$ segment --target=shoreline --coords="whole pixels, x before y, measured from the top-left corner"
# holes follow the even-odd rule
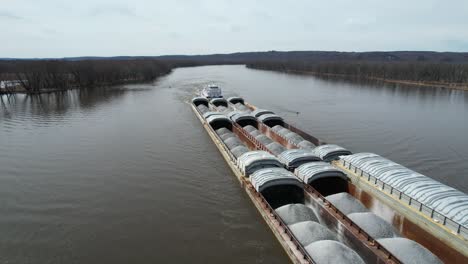
[[[158,76],[158,77],[151,81],[136,80],[120,82],[98,85],[100,86],[87,87],[73,86],[75,87],[61,88],[62,89],[56,88],[46,89],[39,91],[29,92],[25,89],[22,87],[16,87],[12,89],[4,91],[0,90],[0,96],[3,95],[13,95],[17,94],[36,95],[52,93],[66,92],[66,91],[83,89],[94,88],[104,88],[113,87],[121,85],[134,84],[140,84],[151,83],[156,81],[161,77],[163,77],[172,72],[172,71],[164,75]]]
[[[339,77],[348,78],[352,78],[363,79],[388,83],[397,84],[401,84],[411,86],[426,87],[451,89],[455,90],[468,91],[468,84],[454,83],[425,82],[412,81],[408,80],[401,80],[389,79],[374,77],[369,77],[353,75],[342,74],[328,73],[319,73],[310,71],[290,70],[283,70],[267,69],[259,67],[255,67],[247,66],[247,68],[254,69],[272,71],[280,72],[290,74],[310,75],[315,76]]]

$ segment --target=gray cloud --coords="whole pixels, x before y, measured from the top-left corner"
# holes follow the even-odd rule
[[[4,19],[19,20],[20,20],[24,18],[20,16],[8,11],[0,10],[0,19]]]

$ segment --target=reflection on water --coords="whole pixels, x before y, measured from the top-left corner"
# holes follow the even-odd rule
[[[206,263],[229,262],[252,263],[285,263],[287,259],[275,239],[242,190],[186,103],[205,84],[215,82],[222,86],[226,96],[240,95],[253,104],[275,111],[292,123],[326,141],[339,144],[356,152],[368,151],[380,154],[466,192],[468,186],[463,176],[468,170],[468,150],[467,93],[453,90],[352,83],[339,80],[322,80],[310,76],[292,75],[248,69],[242,66],[210,66],[178,69],[155,84],[130,85],[103,89],[77,90],[54,94],[3,96],[0,101],[0,232],[0,263],[78,263],[101,262],[124,263],[147,262],[164,263],[171,262]]]
[[[20,118],[26,115],[30,117],[37,116],[43,118],[55,118],[60,116],[64,116],[71,111],[92,111],[101,104],[117,99],[129,90],[124,87],[115,87],[113,88],[107,88],[72,90],[56,93],[50,93],[35,95],[27,95],[23,94],[15,95],[5,95],[0,97],[0,102],[2,107],[2,111],[0,114],[0,121],[13,118]]]

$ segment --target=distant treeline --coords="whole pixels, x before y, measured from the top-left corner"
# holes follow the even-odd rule
[[[271,51],[269,52],[254,52],[222,54],[178,56],[140,57],[111,57],[107,58],[93,57],[66,58],[58,60],[40,59],[0,59],[0,81],[7,81],[7,89],[0,89],[0,93],[21,91],[31,93],[79,88],[104,86],[134,82],[147,82],[170,72],[173,68],[204,65],[237,64],[245,64],[251,68],[290,72],[300,72],[331,76],[335,75],[374,79],[381,79],[386,81],[415,83],[423,85],[429,84],[468,89],[468,53],[403,51],[399,52],[338,52],[316,51],[299,51],[283,52]],[[11,89],[12,85],[19,86]]]
[[[301,72],[325,75],[338,75],[376,79],[434,83],[461,84],[468,84],[468,64],[435,63],[415,62],[330,62],[318,63],[299,61],[285,61],[281,62],[256,62],[247,64],[247,67],[259,69],[271,70],[289,72]]]
[[[19,90],[30,93],[37,93],[47,91],[65,90],[72,88],[78,88],[103,86],[135,82],[144,82],[151,81],[162,75],[169,73],[174,65],[152,59],[140,59],[136,60],[88,60],[76,61],[54,60],[22,60],[0,61],[0,80],[15,80],[20,86],[9,92],[16,92]],[[3,89],[5,93],[9,89]]]

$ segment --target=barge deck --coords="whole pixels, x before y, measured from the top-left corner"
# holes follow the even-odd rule
[[[321,263],[320,258],[290,229],[296,225],[290,225],[279,212],[283,205],[291,205],[291,201],[285,202],[288,198],[275,201],[274,195],[290,195],[298,190],[292,190],[290,186],[282,190],[272,188],[268,192],[259,190],[258,185],[268,181],[268,167],[282,167],[277,171],[285,174],[290,173],[299,183],[292,184],[300,187],[303,203],[314,210],[323,225],[336,234],[345,250],[358,253],[357,262],[351,263],[420,263],[412,259],[411,254],[415,253],[425,257],[425,262],[434,263],[468,263],[466,227],[432,209],[429,217],[424,214],[425,205],[409,198],[409,205],[402,204],[404,193],[399,194],[400,201],[395,200],[393,187],[389,196],[385,191],[385,183],[381,186],[369,182],[373,175],[367,174],[368,181],[363,180],[365,173],[347,163],[342,157],[352,157],[351,152],[336,145],[330,145],[285,122],[271,111],[259,109],[238,97],[228,99],[216,98],[210,102],[203,98],[193,98],[191,105],[192,109],[232,170],[234,174],[293,263]],[[375,232],[368,226],[362,226],[350,219],[370,215],[381,223],[389,222],[398,231],[387,237]],[[249,171],[238,162],[245,162],[247,156],[260,151],[271,156],[271,164],[257,167]],[[333,199],[344,195],[363,208],[353,212],[348,212]],[[220,128],[228,128],[231,138],[227,141],[219,133]],[[295,162],[289,163],[288,158],[309,151],[308,157],[298,157]],[[214,124],[218,118],[230,121],[224,125]],[[345,175],[345,181],[337,181],[337,173]],[[419,252],[407,252],[407,247],[415,247]],[[323,172],[334,175],[323,176]],[[312,175],[302,175],[309,173],[312,168]],[[406,243],[406,247],[402,248],[401,243]],[[420,211],[414,210],[416,204]],[[388,232],[394,228],[386,227]],[[439,223],[438,217],[444,223]],[[296,149],[307,151],[294,151]],[[317,179],[312,181],[309,177]],[[273,162],[282,163],[278,165]]]

